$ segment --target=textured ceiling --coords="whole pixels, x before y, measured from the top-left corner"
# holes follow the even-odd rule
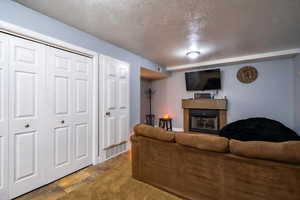
[[[196,62],[274,51],[300,47],[300,0],[17,0],[17,2],[91,34],[101,39],[105,40],[157,62],[162,65],[169,66],[186,64]],[[200,59],[190,60],[186,58],[185,54],[188,49],[200,49],[202,53]]]

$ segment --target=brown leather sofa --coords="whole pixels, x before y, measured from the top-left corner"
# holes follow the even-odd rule
[[[138,125],[134,128],[135,134],[131,137],[132,145],[132,173],[134,178],[152,185],[186,199],[201,200],[300,200],[300,142],[284,142],[280,143],[262,142],[243,142],[212,135],[167,132],[159,128],[153,128],[146,125]]]

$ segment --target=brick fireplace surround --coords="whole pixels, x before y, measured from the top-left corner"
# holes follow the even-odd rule
[[[204,114],[208,113],[211,111],[217,111],[217,115],[216,118],[218,123],[217,127],[215,131],[210,130],[204,131],[203,129],[203,133],[215,133],[219,130],[223,128],[227,123],[227,100],[225,99],[183,99],[182,102],[182,107],[184,110],[184,131],[186,132],[190,132],[201,133],[201,131],[194,131],[194,129],[191,129],[190,124],[190,113],[194,112],[195,110],[204,111]]]

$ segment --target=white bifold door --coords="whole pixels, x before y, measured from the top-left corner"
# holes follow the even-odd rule
[[[106,56],[102,56],[101,58],[104,74],[104,115],[105,113],[104,122],[103,149],[107,149],[111,147],[122,143],[128,141],[129,133],[129,64]]]
[[[7,88],[8,82],[8,66],[9,60],[8,53],[7,48],[8,50],[8,37],[5,35],[0,33],[0,198],[7,199],[8,197],[8,132],[9,128],[8,111],[8,86]]]
[[[64,51],[31,41],[0,33],[0,199],[14,198],[91,164],[92,156],[92,83],[92,59],[87,57]]]
[[[50,133],[47,138],[50,146],[49,162],[49,179],[54,180],[91,164],[92,129],[91,125],[92,91],[92,68],[91,59],[54,48],[47,48],[47,88],[50,111],[49,116]]]
[[[45,115],[46,107],[44,95],[45,93],[45,46],[37,43],[14,37],[10,37],[9,42],[9,99],[9,165],[10,197],[12,198],[29,191],[42,185],[45,181],[44,174],[45,162],[47,159],[46,149],[47,145],[46,137],[48,133],[45,127],[46,121]]]

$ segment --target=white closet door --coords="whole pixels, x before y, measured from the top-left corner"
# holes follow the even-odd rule
[[[46,158],[44,155],[45,149],[45,140],[46,130],[44,125],[45,123],[43,115],[45,111],[43,93],[45,90],[45,46],[26,40],[14,37],[10,37],[9,43],[10,57],[9,65],[10,81],[9,87],[10,87],[9,97],[10,107],[9,143],[10,185],[10,197],[12,198],[39,187],[44,184],[45,180],[43,176],[43,164]]]
[[[49,108],[49,132],[48,136],[49,146],[49,166],[47,175],[51,181],[66,175],[72,172],[72,165],[71,156],[73,153],[72,129],[71,106],[72,92],[71,82],[72,76],[72,54],[58,49],[47,47],[47,55],[46,59],[47,67],[47,85]]]
[[[8,37],[0,32],[0,198],[7,199],[8,197],[8,123],[9,125],[8,118],[8,52]]]
[[[92,135],[91,128],[91,92],[92,86],[91,73],[91,63],[90,59],[58,49],[47,47],[47,86],[49,105],[49,130],[50,130],[48,138],[49,144],[49,161],[50,161],[48,170],[49,180],[52,181],[73,172],[74,171],[91,164],[91,139]]]
[[[128,141],[129,139],[130,132],[129,127],[129,91],[130,93],[129,86],[129,65],[126,63],[120,62],[119,65],[118,71],[119,75],[118,86],[118,105],[119,115],[118,122],[117,143]]]
[[[73,54],[73,81],[72,79],[73,88],[72,86],[74,96],[72,100],[73,100],[71,112],[72,112],[73,119],[74,139],[73,137],[74,145],[74,152],[73,157],[75,170],[77,170],[87,166],[91,164],[92,156],[92,93],[93,86],[92,77],[92,59],[79,55]]]
[[[106,149],[114,145],[119,144],[128,140],[129,132],[129,66],[128,64],[112,58],[105,56],[103,56],[104,78],[104,93],[105,98],[104,102],[105,118],[105,122],[104,124],[105,128],[103,142],[103,148]]]

